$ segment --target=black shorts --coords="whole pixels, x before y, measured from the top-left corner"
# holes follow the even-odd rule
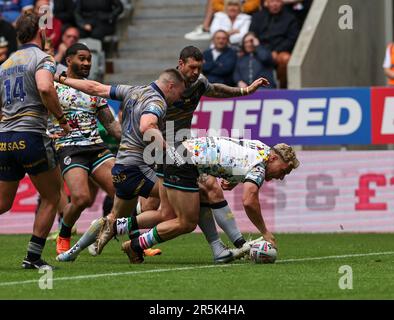
[[[33,132],[0,132],[0,181],[18,181],[22,179],[26,173],[33,176],[52,169],[57,166],[57,155],[52,141],[48,136]]]
[[[163,184],[165,187],[172,188],[184,191],[191,192],[199,192],[199,188],[197,180],[199,176],[198,168],[194,165],[188,163],[181,166],[177,166],[172,164],[170,165],[164,164],[164,180]]]
[[[85,169],[89,174],[93,173],[97,168],[105,162],[111,159],[114,159],[114,156],[110,150],[103,144],[96,144],[98,145],[82,146],[66,146],[58,150],[59,159],[61,170],[63,175],[69,170],[77,167]]]
[[[157,179],[154,172],[152,168],[147,165],[137,166],[130,166],[115,164],[112,170],[112,178],[116,193],[116,197],[126,200],[130,200],[138,196],[141,196],[145,198],[149,198],[151,190],[152,190]]]
[[[156,176],[160,177],[158,178],[163,178],[164,176],[164,165],[162,164],[156,164],[154,169],[156,173]]]

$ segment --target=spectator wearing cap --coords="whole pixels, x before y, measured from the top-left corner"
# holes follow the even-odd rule
[[[225,30],[219,30],[214,33],[212,40],[213,42],[213,47],[203,52],[204,62],[202,70],[203,74],[208,78],[209,82],[214,83],[220,83],[225,84],[231,86],[233,85],[233,81],[232,77],[237,59],[236,51],[229,47],[229,36]]]

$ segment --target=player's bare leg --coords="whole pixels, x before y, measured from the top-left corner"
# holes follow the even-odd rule
[[[198,221],[199,206],[200,198],[198,192],[187,192],[170,188],[165,188],[169,202],[172,206],[176,215],[176,218],[162,222],[158,225],[147,232],[134,239],[124,243],[122,247],[124,251],[129,257],[131,263],[139,263],[143,262],[143,250],[149,248],[158,243],[170,240],[180,235],[191,232],[196,228]]]
[[[137,215],[141,213],[147,211],[156,210],[158,210],[160,205],[160,199],[161,198],[152,196],[148,198],[140,197],[139,196],[140,212],[140,213],[139,213],[137,209]]]
[[[151,224],[155,225],[160,219],[160,215],[157,210],[153,210],[142,213],[138,217],[142,224],[141,226],[138,224],[136,215],[130,216],[130,212],[135,212],[138,199],[138,196],[130,200],[121,199],[115,196],[114,206],[111,214],[107,216],[98,236],[95,246],[97,247],[96,252],[100,255],[104,247],[113,236],[118,235],[128,234],[130,238],[139,236],[138,228],[147,228],[146,226]],[[156,181],[150,193],[150,197],[158,197],[159,193],[159,183]]]
[[[64,187],[64,183],[62,180],[61,186],[59,203],[58,205],[57,212],[59,224],[58,229],[50,234],[47,239],[48,240],[52,240],[56,241],[56,240],[59,235],[60,230],[63,217],[63,211],[66,206],[69,202],[69,200]],[[76,231],[75,225],[72,230],[72,234],[77,232]],[[41,199],[38,201],[41,202]]]
[[[0,214],[2,214],[8,211],[12,208],[13,202],[16,195],[19,184],[19,181],[0,181],[0,195],[1,193],[0,202]]]
[[[105,191],[110,197],[114,197],[115,191],[115,189],[112,180],[112,176],[111,171],[113,167],[115,162],[115,158],[111,158],[104,162],[94,169],[93,170],[91,175],[93,179],[101,189]]]
[[[41,204],[35,217],[32,236],[28,246],[27,256],[23,263],[23,268],[29,268],[29,263],[31,263],[31,267],[35,266],[34,261],[41,261],[41,255],[45,245],[46,239],[51,229],[55,218],[60,197],[60,190],[62,181],[60,173],[59,166],[53,169],[34,176],[30,175],[31,180],[41,197]],[[42,262],[46,264],[43,260]]]
[[[73,226],[80,216],[81,212],[91,204],[91,195],[89,185],[89,179],[88,172],[82,168],[77,167],[71,169],[64,174],[64,179],[66,182],[70,191],[71,201],[65,207],[63,211],[63,217],[61,229],[57,240],[56,253],[60,254],[70,249],[71,231]]]

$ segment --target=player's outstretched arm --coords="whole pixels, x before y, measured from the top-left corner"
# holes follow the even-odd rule
[[[276,248],[276,243],[275,239],[273,235],[267,228],[264,221],[263,217],[261,213],[261,208],[259,200],[259,188],[255,183],[246,181],[244,184],[243,197],[242,199],[244,208],[247,215],[250,220],[256,227],[260,231],[262,235],[265,240],[272,243]]]
[[[205,95],[209,97],[220,98],[225,98],[243,96],[248,95],[253,93],[260,87],[269,85],[269,81],[264,78],[259,78],[250,85],[245,88],[233,87],[228,86],[223,84],[215,83],[211,84],[211,87]]]
[[[56,81],[81,91],[89,95],[102,97],[106,98],[110,98],[110,94],[111,86],[100,83],[96,81],[90,80],[86,80],[70,78],[62,75],[55,75],[55,81]]]
[[[119,122],[115,120],[115,119],[111,111],[108,106],[107,107],[101,108],[98,112],[97,116],[99,120],[107,131],[109,135],[113,136],[113,137],[119,141],[121,140],[121,126]]]

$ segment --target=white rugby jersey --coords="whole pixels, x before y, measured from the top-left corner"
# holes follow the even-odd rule
[[[257,140],[237,139],[222,137],[202,137],[185,140],[183,144],[188,151],[192,154],[191,159],[198,169],[201,174],[206,174],[218,177],[223,178],[232,183],[236,183],[248,181],[255,182],[259,187],[264,183],[266,165],[270,152],[270,147]]]

